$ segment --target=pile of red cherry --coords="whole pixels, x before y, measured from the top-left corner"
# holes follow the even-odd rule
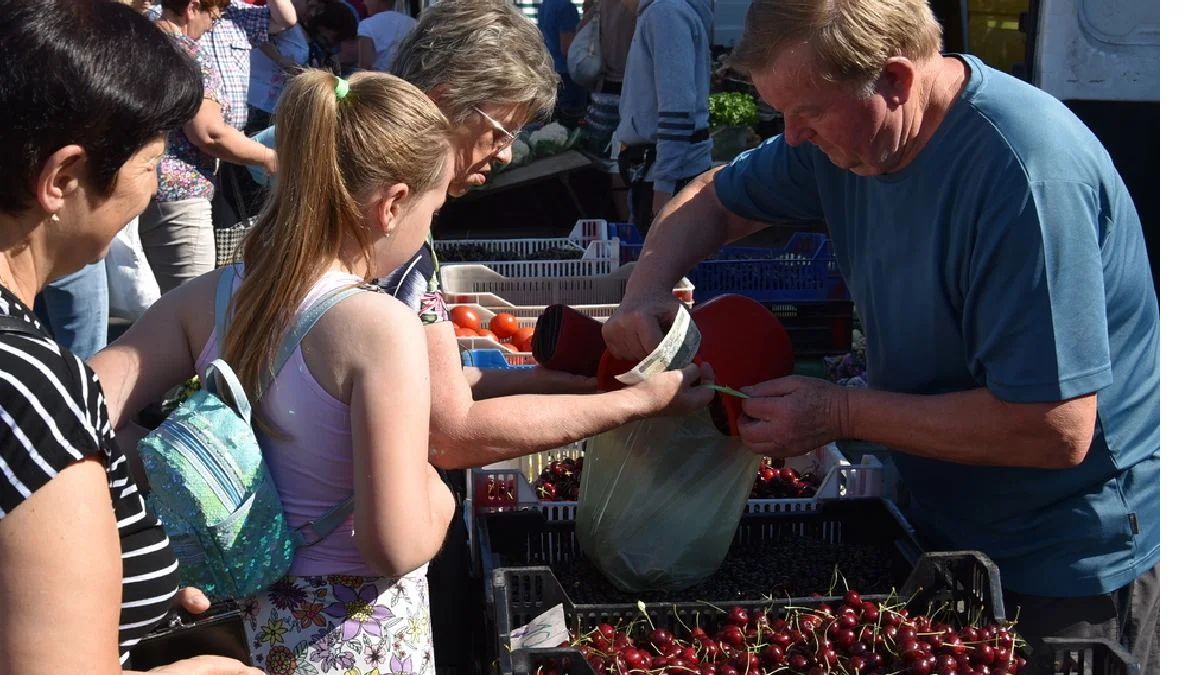
[[[773,459],[763,458],[760,463],[759,470],[750,495],[750,499],[794,499],[815,497],[821,481],[820,477],[810,472],[801,474],[793,468],[786,467],[783,459]]]
[[[486,507],[498,507],[516,505],[518,501],[516,495],[516,485],[514,479],[499,479],[494,475],[488,475],[487,481],[477,481],[474,486],[476,503]]]
[[[580,484],[583,472],[584,459],[580,457],[575,459],[565,458],[551,461],[534,482],[533,487],[538,499],[542,501],[577,501],[579,496]]]
[[[1026,660],[1015,653],[1022,644],[1008,624],[957,629],[924,615],[911,615],[903,606],[883,607],[862,599],[858,592],[848,591],[837,608],[822,603],[814,609],[794,608],[776,618],[761,612],[748,613],[744,608],[733,608],[725,617],[725,624],[711,633],[698,626],[682,638],[651,624],[648,615],[619,630],[606,623],[561,645],[577,647],[597,674],[615,675],[772,675],[785,672],[803,675],[1011,675],[1021,672]],[[566,664],[537,663],[537,675],[567,675]]]

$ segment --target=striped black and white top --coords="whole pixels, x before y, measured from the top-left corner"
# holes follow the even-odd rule
[[[0,333],[0,519],[13,511],[66,467],[91,455],[105,463],[122,552],[123,584],[119,637],[121,664],[126,661],[131,646],[162,622],[178,586],[177,563],[159,519],[149,512],[130,475],[124,454],[118,448],[98,378],[79,358],[59,346],[48,336],[41,339],[19,333]],[[20,318],[43,330],[31,311],[7,289],[0,286],[0,314]]]

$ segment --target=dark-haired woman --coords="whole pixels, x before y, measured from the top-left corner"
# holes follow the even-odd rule
[[[202,85],[195,67],[163,34],[129,7],[103,0],[0,0],[0,110],[5,110],[5,124],[0,125],[0,299],[0,673],[119,673],[130,647],[161,622],[177,592],[177,565],[160,522],[147,510],[115,441],[99,379],[77,356],[59,346],[45,333],[30,307],[47,283],[102,259],[114,235],[144,208],[156,186],[156,170],[165,132],[191,119],[201,102]],[[204,657],[172,664],[158,672],[183,675],[257,673],[230,660]]]
[[[159,170],[158,188],[150,205],[139,220],[139,231],[146,254],[163,293],[215,267],[216,253],[212,213],[217,161],[262,167],[274,173],[275,152],[248,138],[224,120],[219,71],[208,55],[200,49],[198,41],[220,17],[231,0],[163,0],[162,17],[157,23],[199,66],[204,81],[204,100],[195,116],[168,134],[166,151]]]

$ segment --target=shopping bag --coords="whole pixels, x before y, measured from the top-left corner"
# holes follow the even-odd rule
[[[113,240],[105,260],[109,294],[110,313],[130,321],[136,321],[160,297],[161,292],[149,262],[143,250],[138,231],[138,222],[136,218],[120,230]]]
[[[589,444],[576,514],[576,537],[584,553],[615,586],[629,593],[654,589],[677,590],[697,584],[718,570],[735,535],[761,460],[736,437],[724,435],[714,425],[706,408],[685,416],[652,418],[631,423],[595,437]]]

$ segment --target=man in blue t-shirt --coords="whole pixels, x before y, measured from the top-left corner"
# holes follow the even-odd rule
[[[839,3],[754,0],[735,58],[767,103],[784,114],[785,133],[698,179],[667,205],[651,232],[620,309],[603,329],[616,356],[640,359],[659,342],[665,320],[674,316],[673,282],[721,245],[771,224],[821,218],[828,225],[841,268],[864,323],[871,390],[852,389],[798,376],[749,387],[740,435],[756,451],[775,456],[800,455],[838,438],[859,438],[895,448],[897,466],[911,491],[913,523],[931,550],[983,550],[1000,568],[1010,618],[1020,609],[1018,631],[1036,646],[1044,636],[1110,637],[1128,646],[1149,673],[1157,673],[1159,518],[1159,313],[1138,214],[1108,154],[1090,131],[1056,99],[969,56],[940,55],[941,30],[924,0],[859,0]]]

